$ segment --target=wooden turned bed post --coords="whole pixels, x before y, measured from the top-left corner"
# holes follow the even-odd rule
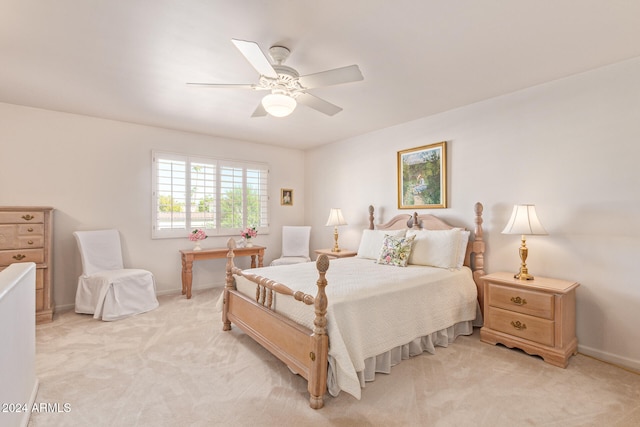
[[[317,283],[317,292],[314,303],[315,310],[314,329],[311,337],[313,350],[309,356],[312,362],[308,384],[308,390],[310,394],[310,404],[311,408],[316,409],[322,408],[324,404],[323,399],[327,386],[328,354],[328,347],[327,322],[326,315],[328,303],[325,288],[327,286],[326,273],[329,267],[329,258],[324,254],[319,256],[316,262],[316,266],[319,273],[319,277]]]
[[[483,230],[482,226],[483,220],[482,216],[483,210],[483,205],[479,202],[477,202],[474,207],[475,215],[476,215],[475,220],[474,239],[472,243],[471,251],[474,255],[473,260],[469,260],[473,263],[472,269],[473,273],[473,277],[478,289],[478,300],[482,314],[484,315],[484,286],[483,288],[481,277],[485,275],[484,266],[484,260],[485,244],[483,238]]]

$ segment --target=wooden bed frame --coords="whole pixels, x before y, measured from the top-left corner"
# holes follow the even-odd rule
[[[325,276],[329,266],[329,258],[325,255],[320,255],[316,262],[319,275],[317,282],[317,294],[314,296],[295,291],[283,284],[238,268],[234,264],[235,240],[229,238],[227,259],[222,318],[224,331],[230,330],[232,322],[286,364],[292,370],[307,380],[310,397],[310,406],[315,409],[323,408],[326,389],[328,362],[329,339],[326,326],[327,298],[325,291],[327,284]],[[482,226],[482,204],[475,203],[475,229],[469,240],[464,265],[471,268],[478,291],[478,300],[483,308],[483,288],[480,277],[484,275],[484,253],[485,249]],[[454,227],[430,214],[403,214],[395,216],[385,224],[374,226],[374,207],[369,206],[369,229],[388,230],[417,227],[423,229],[450,229]],[[302,303],[315,306],[315,317],[313,330],[300,325],[276,312],[273,307],[273,292],[290,296]],[[242,276],[257,284],[255,299],[248,298],[236,290],[234,275]]]

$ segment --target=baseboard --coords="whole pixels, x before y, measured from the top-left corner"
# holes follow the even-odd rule
[[[69,310],[75,309],[75,304],[65,304],[63,305],[56,305],[55,310],[56,313],[61,312],[65,312]]]
[[[640,375],[640,360],[636,360],[623,357],[579,344],[578,347],[578,352],[598,360],[615,365],[624,369],[629,370]]]

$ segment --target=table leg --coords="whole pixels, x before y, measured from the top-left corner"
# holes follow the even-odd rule
[[[264,253],[262,250],[258,255],[258,267],[263,267],[263,259]]]
[[[256,268],[256,255],[251,255],[251,268]]]
[[[191,299],[192,277],[192,271],[193,259],[186,259],[186,257],[183,257],[182,262],[182,294],[184,295],[186,294],[187,299]]]

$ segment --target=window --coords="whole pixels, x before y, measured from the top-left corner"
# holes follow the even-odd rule
[[[204,228],[208,235],[236,235],[246,226],[254,226],[262,233],[268,233],[268,165],[264,164],[221,160],[212,158],[190,156],[154,151],[152,155],[153,171],[152,187],[153,223],[152,238],[186,237],[189,231],[195,228]]]

